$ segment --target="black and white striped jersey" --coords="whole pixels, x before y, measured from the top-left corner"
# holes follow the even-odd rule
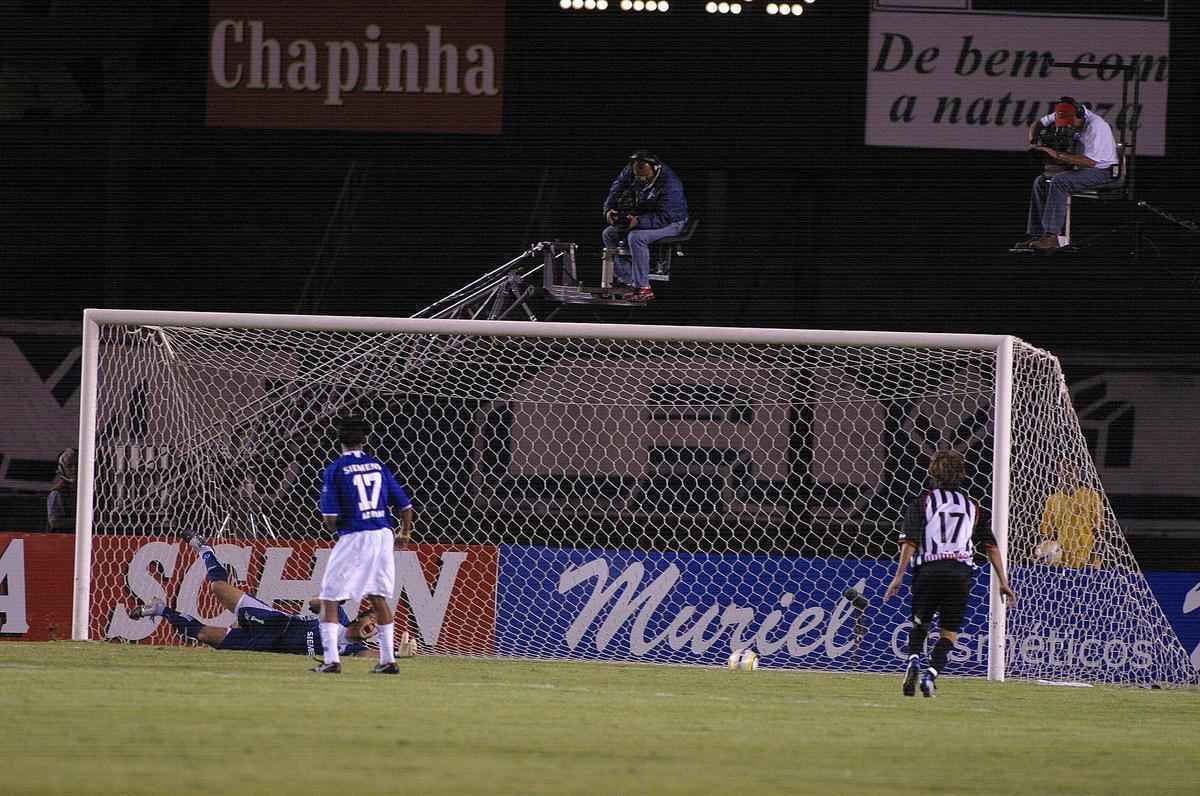
[[[977,502],[961,491],[950,489],[932,489],[910,505],[906,513],[899,541],[913,543],[917,548],[912,561],[914,567],[930,561],[955,560],[971,565],[975,545],[996,545],[990,527],[980,521],[981,510]]]

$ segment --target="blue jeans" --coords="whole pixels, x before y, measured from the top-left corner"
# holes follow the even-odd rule
[[[614,256],[614,276],[625,284],[640,288],[649,287],[650,245],[659,239],[678,235],[686,224],[686,220],[671,223],[661,228],[653,229],[634,228],[626,233],[625,238],[630,254],[629,256],[619,255]],[[622,231],[610,225],[605,228],[601,235],[606,248],[618,248],[622,238]]]
[[[1088,168],[1075,171],[1066,171],[1052,176],[1040,175],[1034,180],[1027,223],[1027,233],[1031,235],[1051,234],[1056,235],[1061,233],[1065,225],[1067,210],[1067,201],[1070,194],[1091,189],[1113,181],[1109,168]]]

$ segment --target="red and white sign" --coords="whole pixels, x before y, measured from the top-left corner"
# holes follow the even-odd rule
[[[209,592],[203,563],[187,544],[152,537],[102,536],[94,537],[90,637],[168,644],[180,641],[167,624],[150,619],[131,620],[129,608],[158,598],[212,626],[229,626],[236,620]],[[396,552],[398,589],[405,597],[397,607],[397,626],[415,629],[423,642],[444,653],[490,654],[494,653],[498,551],[495,546],[422,544]],[[67,534],[0,534],[0,639],[46,640],[71,638],[74,536]],[[301,540],[287,543],[233,540],[214,546],[220,559],[235,571],[237,583],[249,593],[279,610],[301,612],[309,598],[316,596],[331,547]]]
[[[0,640],[25,640],[42,641],[71,638],[73,572],[75,536],[71,534],[36,534],[0,533]]]
[[[499,134],[502,125],[505,6],[503,0],[481,3],[462,0],[364,0],[354,3],[330,2],[279,3],[266,0],[210,0],[207,124],[218,127],[333,129],[433,133]]]
[[[93,542],[92,632],[100,637],[170,643],[176,639],[168,627],[151,619],[130,619],[128,608],[158,598],[212,626],[229,626],[236,620],[208,591],[204,564],[186,544],[143,537],[97,536]],[[421,544],[396,553],[398,588],[408,599],[399,601],[397,623],[407,628],[409,608],[420,639],[440,652],[490,654],[494,648],[497,550],[494,546]],[[304,610],[306,601],[317,594],[331,546],[300,540],[285,543],[242,540],[232,540],[214,545],[218,557],[236,573],[236,579],[246,591],[276,609],[295,613]]]

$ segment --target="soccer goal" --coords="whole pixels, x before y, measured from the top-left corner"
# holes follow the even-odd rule
[[[982,567],[952,660],[954,674],[1130,683],[1196,683],[1197,676],[1139,569],[1102,491],[1056,357],[1012,337],[996,336],[88,310],[85,316],[74,637],[174,644],[166,627],[129,616],[133,605],[159,597],[213,625],[233,622],[207,591],[204,566],[177,534],[184,528],[205,534],[246,590],[281,609],[298,611],[315,594],[332,541],[322,530],[316,503],[321,470],[336,454],[331,419],[348,409],[364,413],[374,429],[367,445],[405,482],[418,512],[414,544],[398,552],[398,624],[417,638],[423,653],[713,665],[741,649],[754,649],[764,667],[896,673],[907,634],[907,590],[887,605],[880,600],[897,556],[896,536],[904,506],[922,491],[929,455],[953,447],[967,459],[970,491],[989,516],[1021,602],[1006,612]],[[1047,545],[1047,513],[1063,509],[1063,494],[1096,511],[1085,533]]]

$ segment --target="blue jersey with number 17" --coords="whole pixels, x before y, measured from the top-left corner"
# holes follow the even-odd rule
[[[399,510],[410,508],[411,501],[390,470],[377,459],[361,451],[351,451],[344,454],[325,469],[319,507],[324,516],[337,516],[337,528],[339,536],[361,531],[394,527],[388,509],[389,504]]]

